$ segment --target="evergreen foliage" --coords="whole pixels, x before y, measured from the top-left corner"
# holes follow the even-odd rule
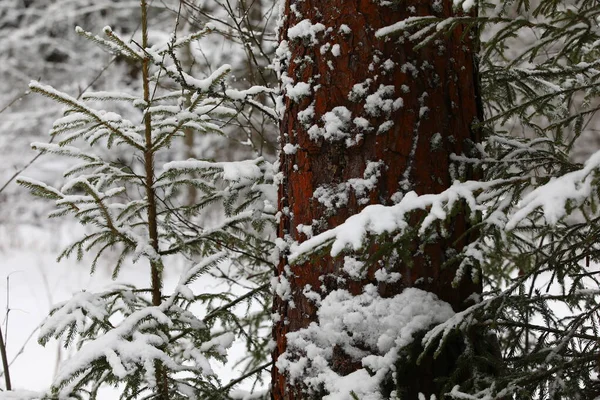
[[[600,350],[599,229],[599,151],[581,165],[572,159],[575,143],[597,119],[600,69],[598,59],[600,5],[594,0],[494,2],[454,0],[455,7],[477,7],[478,15],[443,20],[433,15],[404,21],[378,32],[382,40],[412,40],[420,46],[442,45],[445,35],[460,24],[480,40],[479,74],[486,120],[473,123],[486,132],[486,141],[473,147],[473,153],[454,155],[456,183],[443,193],[419,196],[408,192],[396,205],[371,207],[339,227],[291,247],[290,261],[315,257],[320,250],[351,257],[366,268],[374,259],[384,266],[398,259],[410,261],[405,244],[420,236],[423,244],[443,237],[453,215],[463,211],[472,215],[472,232],[477,238],[456,254],[449,254],[448,265],[457,266],[457,279],[483,280],[485,292],[473,298],[473,305],[413,336],[420,339],[398,350],[383,391],[391,398],[403,398],[394,388],[402,377],[411,377],[427,355],[442,361],[449,353],[461,355],[440,380],[440,397],[472,400],[513,399],[592,399],[600,396],[600,384],[597,373]],[[226,349],[236,336],[245,339],[248,352],[242,379],[270,367],[265,327],[269,311],[268,280],[273,266],[271,225],[276,221],[272,185],[277,170],[262,157],[232,162],[209,160],[173,161],[155,169],[168,149],[188,128],[203,134],[224,134],[233,125],[255,121],[247,110],[257,110],[273,120],[278,115],[263,101],[273,95],[266,82],[247,91],[230,89],[226,80],[231,68],[224,66],[199,80],[183,69],[174,49],[209,33],[211,27],[157,47],[136,46],[105,28],[105,38],[80,30],[87,38],[139,65],[152,66],[152,75],[143,75],[144,94],[100,92],[86,94],[81,100],[35,81],[29,88],[66,106],[65,116],[55,122],[51,132],[57,142],[33,144],[37,150],[79,160],[65,175],[67,182],[58,189],[32,179],[20,178],[20,183],[57,204],[52,217],[72,215],[91,230],[62,253],[62,257],[93,253],[92,272],[106,250],[121,254],[113,270],[115,278],[129,260],[148,262],[159,278],[149,289],[117,286],[100,293],[82,293],[54,309],[42,328],[41,342],[57,337],[79,348],[75,356],[63,366],[48,397],[94,398],[101,384],[120,385],[123,399],[152,398],[227,398],[236,381],[224,387],[212,372],[210,362],[224,360]],[[243,295],[193,293],[191,283],[207,274],[249,284]],[[168,295],[162,294],[160,275],[175,256],[189,260],[175,289]],[[140,111],[131,118],[94,107],[98,103],[127,102]],[[109,161],[93,151],[99,147],[127,149],[133,162]],[[183,199],[184,188],[194,187],[199,195],[191,205]],[[461,172],[473,167],[482,179],[472,180]],[[232,310],[242,304],[248,308],[243,318]],[[203,318],[194,311],[197,303],[207,307]],[[372,242],[379,245],[377,254],[368,254]],[[514,43],[531,43],[516,52]],[[223,211],[220,218],[213,218],[215,210]],[[255,36],[246,30],[246,41]]]

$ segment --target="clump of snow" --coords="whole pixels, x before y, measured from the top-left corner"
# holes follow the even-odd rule
[[[385,164],[381,161],[369,161],[366,166],[363,174],[363,178],[352,178],[348,180],[348,184],[354,191],[360,205],[368,204],[368,193],[376,188],[376,186],[378,179],[381,175],[381,169]]]
[[[462,6],[463,11],[465,12],[469,12],[475,5],[475,0],[454,0],[453,2],[455,7]]]
[[[375,36],[381,38],[391,35],[397,34],[398,32],[405,31],[413,25],[421,23],[424,21],[431,20],[433,21],[437,18],[434,16],[417,16],[413,17],[410,17],[403,20],[397,22],[389,26],[380,29],[376,31]],[[455,2],[459,0],[455,0]]]
[[[318,127],[317,125],[313,125],[308,131],[309,137],[313,140],[317,140],[321,138],[331,141],[348,138],[350,134],[348,129],[350,124],[352,115],[350,110],[343,106],[338,106],[327,112],[321,118],[324,124],[323,128]]]
[[[223,174],[223,179],[230,181],[236,181],[242,179],[256,179],[262,176],[262,173],[259,167],[253,161],[255,160],[244,160],[246,161],[232,162],[222,162]]]
[[[339,44],[334,44],[331,49],[331,52],[335,57],[339,57],[341,54],[341,49]]]
[[[306,108],[298,113],[298,120],[306,127],[310,126],[311,123],[314,117],[315,111],[314,107],[315,106],[311,105]]]
[[[547,183],[537,188],[523,198],[518,211],[512,216],[506,225],[507,230],[514,229],[517,225],[537,208],[542,208],[544,216],[550,224],[554,224],[566,215],[568,205],[575,206],[582,204],[591,195],[594,177],[593,172],[600,168],[600,150],[591,156],[584,164],[583,168],[552,179]]]
[[[259,166],[264,160],[260,157],[254,160],[250,160],[226,162],[212,162],[201,160],[191,159],[183,161],[175,161],[167,163],[163,167],[166,172],[172,171],[193,172],[212,169],[217,170],[221,170],[223,178],[228,181],[252,180],[257,179],[263,176],[263,172]]]
[[[302,40],[306,40],[313,44],[317,44],[318,42],[316,37],[319,32],[323,32],[325,30],[325,26],[320,23],[313,24],[309,19],[304,19],[298,23],[294,26],[288,29],[288,38],[292,40],[300,39]]]
[[[393,273],[388,272],[385,268],[381,268],[376,271],[374,275],[375,275],[375,279],[379,282],[392,283],[398,282],[401,278],[401,274],[397,272],[391,272]]]
[[[321,300],[321,305],[318,312],[318,322],[314,322],[306,328],[287,334],[287,350],[278,358],[276,365],[279,370],[287,373],[293,384],[301,379],[309,391],[317,393],[323,387],[327,393],[322,399],[326,400],[344,400],[352,398],[351,392],[363,399],[378,400],[383,398],[380,392],[380,385],[392,372],[400,350],[412,342],[415,334],[450,319],[454,314],[450,305],[440,300],[434,294],[414,288],[408,288],[398,295],[391,298],[382,298],[374,285],[367,285],[361,295],[354,296],[344,289],[334,291]],[[346,376],[341,376],[330,367],[335,346],[355,361],[360,361],[364,367]]]
[[[46,320],[40,329],[39,335],[41,338],[48,337],[54,332],[64,332],[70,325],[74,324],[80,327],[84,326],[88,316],[100,320],[104,320],[107,316],[104,302],[100,295],[93,293],[83,291],[73,295],[70,300],[56,306],[54,311]]]
[[[296,153],[298,146],[299,145],[295,145],[288,143],[287,144],[283,146],[283,152],[288,155],[292,155]]]
[[[275,294],[279,296],[283,300],[291,300],[291,287],[288,279],[285,276],[281,275],[280,276],[271,278],[271,285]]]
[[[308,238],[312,237],[313,235],[313,227],[310,225],[299,224],[296,228],[298,232],[303,234]]]
[[[393,103],[392,105],[394,110],[397,110],[403,107],[404,105],[404,101],[402,97],[398,97]]]
[[[377,181],[381,174],[380,170],[383,165],[383,161],[368,161],[362,178],[350,178],[347,182],[343,182],[336,185],[324,185],[317,187],[313,194],[314,198],[327,209],[332,212],[341,207],[347,205],[351,191],[353,191],[357,200],[358,204],[363,205],[369,202],[369,193],[376,188]]]
[[[356,117],[353,121],[354,125],[361,130],[370,130],[370,124],[368,120],[362,117]]]
[[[383,68],[387,71],[391,71],[394,69],[395,65],[395,64],[391,59],[387,59],[383,64]]]
[[[327,209],[332,211],[346,205],[348,201],[348,192],[347,194],[348,185],[345,183],[341,183],[336,186],[326,185],[320,186],[316,188],[313,194],[313,198],[314,198]]]
[[[285,87],[285,92],[288,97],[292,100],[296,102],[305,97],[309,96],[311,93],[311,87],[309,83],[305,82],[298,82],[294,84],[287,84]]]
[[[431,150],[436,150],[440,148],[441,148],[442,142],[442,137],[441,133],[437,132],[432,137],[430,142]]]
[[[339,29],[339,32],[346,35],[351,33],[352,32],[351,28],[347,25],[346,24],[342,24]]]
[[[395,110],[394,100],[389,97],[394,95],[395,90],[394,86],[390,85],[380,85],[376,92],[371,94],[367,96],[365,104],[365,111],[368,115],[372,116],[376,116],[383,115],[389,116],[391,112]]]
[[[327,139],[334,139],[346,137],[349,134],[343,130],[347,127],[351,119],[351,112],[347,108],[342,106],[338,106],[331,111],[324,114],[322,118],[325,124],[324,129],[324,134],[323,136]]]
[[[249,97],[255,96],[259,94],[268,93],[275,93],[275,90],[267,87],[257,85],[245,90],[227,89],[225,91],[226,96],[231,99],[241,101],[246,99]]]
[[[386,121],[380,125],[377,131],[377,134],[381,134],[386,132],[393,128],[394,124],[394,121],[390,120],[389,120],[387,121]]]
[[[300,244],[292,244],[288,260],[293,263],[301,256],[331,244],[331,255],[336,256],[347,247],[355,251],[361,249],[368,234],[396,233],[401,234],[409,227],[408,217],[411,212],[418,210],[431,209],[421,225],[418,234],[422,234],[434,221],[446,218],[446,210],[450,210],[457,201],[464,199],[472,211],[483,210],[485,207],[479,206],[474,193],[482,190],[486,190],[504,181],[482,181],[455,182],[451,187],[439,194],[432,194],[418,195],[413,191],[406,193],[397,204],[390,206],[385,206],[378,204],[368,206],[359,213],[348,218],[343,224],[315,236]],[[598,156],[600,160],[600,151]]]
[[[287,67],[291,58],[291,53],[288,42],[287,40],[280,40],[275,53],[272,66],[283,86],[293,81],[287,74]],[[286,107],[283,97],[283,94],[275,97],[275,112],[280,119],[284,114]]]
[[[361,83],[354,84],[353,87],[348,95],[348,99],[352,101],[357,102],[359,101],[367,95],[369,85],[371,84],[372,80],[371,78],[368,79]]]
[[[418,69],[412,63],[408,62],[407,62],[401,66],[401,71],[406,74],[410,72],[411,73],[413,77],[417,77],[419,73]]]
[[[349,256],[345,256],[344,259],[343,270],[353,279],[358,280],[363,279],[366,275],[367,270],[365,266],[365,263],[358,260],[353,257]]]
[[[228,64],[224,64],[217,69],[210,75],[206,78],[202,79],[197,79],[186,73],[177,69],[175,66],[170,66],[164,67],[168,72],[176,76],[181,75],[187,84],[195,89],[201,93],[207,93],[226,75],[230,72],[232,67]]]

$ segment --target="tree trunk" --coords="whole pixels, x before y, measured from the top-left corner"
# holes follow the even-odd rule
[[[454,15],[451,0],[428,2],[413,0],[390,2],[367,0],[286,0],[284,7],[280,52],[285,111],[280,126],[281,143],[284,148],[279,161],[283,178],[279,191],[279,209],[282,213],[277,234],[284,240],[302,242],[311,231],[316,234],[337,226],[369,204],[393,205],[407,192],[413,190],[419,194],[438,193],[449,187],[454,179],[466,179],[471,172],[463,170],[452,173],[450,154],[469,154],[474,143],[479,142],[479,132],[470,126],[482,117],[474,55],[475,41],[459,27],[449,36],[419,50],[402,34],[390,39],[381,39],[374,36],[377,30],[410,17],[429,15],[448,17]],[[342,287],[357,295],[368,282],[378,285],[381,296],[393,296],[407,287],[415,287],[432,292],[458,310],[465,309],[465,300],[474,292],[480,292],[480,286],[464,278],[458,288],[451,287],[456,268],[442,267],[453,250],[459,251],[470,241],[468,218],[460,213],[448,224],[449,236],[418,249],[420,245],[416,239],[409,243],[412,263],[398,261],[391,269],[402,274],[401,280],[394,285],[378,283],[373,276],[378,264],[373,261],[363,281],[336,279],[348,276],[342,271],[343,257],[323,256],[300,265],[289,266],[284,251],[277,270],[277,276],[290,282],[291,292],[287,300],[275,295],[274,310],[280,317],[272,332],[277,343],[274,360],[286,350],[286,334],[304,328],[317,319],[317,307],[302,294],[307,285],[323,295]],[[301,399],[309,397],[298,388],[291,387],[285,375],[273,368],[273,399]],[[433,376],[422,375],[421,382],[407,382],[405,393],[428,393]],[[341,353],[336,361],[341,376],[362,367],[345,359]],[[374,186],[362,189],[347,182],[354,178],[375,180]],[[290,53],[284,52],[286,43]]]

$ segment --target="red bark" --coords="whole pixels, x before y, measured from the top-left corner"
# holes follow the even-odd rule
[[[468,153],[471,145],[479,140],[479,133],[470,126],[482,116],[478,95],[473,43],[460,28],[438,42],[419,50],[402,35],[387,40],[374,37],[377,30],[409,17],[422,15],[453,16],[452,1],[442,0],[440,9],[427,2],[415,0],[396,2],[392,6],[378,5],[374,0],[287,0],[285,6],[285,16],[280,36],[283,41],[287,39],[291,55],[285,71],[296,82],[309,82],[315,90],[297,102],[285,97],[285,111],[281,124],[281,144],[298,145],[295,154],[281,154],[280,165],[284,178],[279,190],[279,208],[282,212],[278,237],[302,242],[307,237],[296,229],[299,224],[312,225],[316,234],[340,224],[369,204],[392,205],[394,194],[413,190],[420,194],[441,192],[452,184],[450,154]],[[324,293],[343,287],[358,295],[366,283],[376,283],[373,274],[376,267],[372,266],[365,280],[340,284],[336,277],[343,277],[343,257],[320,257],[304,264],[291,266],[291,272],[285,273],[288,263],[284,254],[276,271],[291,282],[293,306],[275,295],[274,310],[281,318],[272,331],[277,344],[274,354],[275,360],[286,348],[286,333],[303,328],[316,319],[317,308],[301,294],[306,285],[316,288],[325,287]],[[469,234],[456,241],[469,227],[466,216],[458,214],[449,225],[450,237],[425,246],[423,252],[414,255],[412,268],[400,263],[391,269],[402,274],[401,284],[379,286],[382,296],[393,296],[409,285],[433,292],[458,310],[464,308],[464,300],[481,287],[465,279],[457,289],[450,287],[456,270],[442,267],[450,248],[460,250],[469,240]],[[336,107],[344,105],[356,117],[366,118],[374,130],[365,133],[356,145],[349,146],[342,140],[311,139],[298,114],[312,104],[315,111],[312,123],[322,127],[321,117]],[[380,161],[384,164],[375,189],[368,193],[368,204],[360,204],[353,193],[346,204],[331,214],[312,195],[322,185],[337,185],[352,178],[362,178],[367,163]],[[364,97],[358,101],[348,99],[353,86],[371,78],[367,94],[372,94],[382,85],[391,85],[395,90],[389,100],[404,99],[402,108],[375,116],[368,113]],[[315,40],[288,40],[288,29],[304,19],[325,25],[325,31],[317,33]],[[273,368],[273,399],[301,399],[307,397],[290,386],[285,376]],[[346,374],[361,366],[346,360],[342,354],[337,361],[339,373]],[[321,55],[320,47],[328,43],[340,45],[339,57],[327,50]],[[394,123],[388,131],[377,133],[377,128],[387,121]],[[350,133],[353,137],[361,131],[353,124]],[[416,251],[419,243],[414,242],[410,246]],[[441,137],[438,145],[434,137]],[[350,30],[340,29],[345,24]]]

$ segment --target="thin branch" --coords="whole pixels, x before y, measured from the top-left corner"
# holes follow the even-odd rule
[[[275,363],[271,361],[271,362],[266,363],[254,369],[234,380],[233,380],[223,387],[221,391],[223,393],[225,393],[234,386],[251,376],[256,374],[270,367]]]
[[[16,171],[0,188],[0,192],[1,194],[12,181],[13,181],[40,158],[44,153],[39,153],[30,160],[30,161],[21,168]],[[116,59],[114,56],[109,62],[89,83],[86,87],[80,90],[77,99],[80,99],[83,94],[100,78],[109,67]],[[16,98],[12,101],[0,111],[1,113],[30,93],[30,91],[25,91],[21,96]],[[50,144],[54,142],[55,136],[52,136],[48,142]]]
[[[12,386],[10,376],[9,366],[6,349],[5,344],[3,337],[2,329],[0,326],[0,355],[2,359],[3,369],[4,373],[6,390],[8,391],[12,390]]]

